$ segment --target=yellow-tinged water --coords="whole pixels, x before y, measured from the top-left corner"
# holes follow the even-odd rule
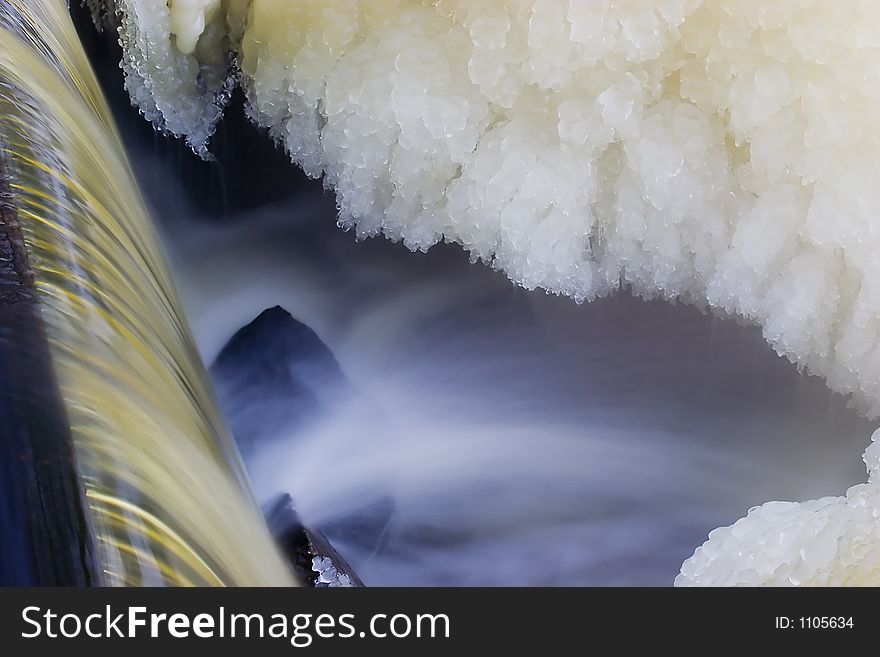
[[[34,273],[51,350],[74,439],[77,464],[84,486],[104,580],[107,585],[290,585],[288,569],[275,548],[251,496],[238,453],[219,416],[203,365],[194,349],[148,215],[103,98],[62,0],[5,0],[0,9],[0,146]]]

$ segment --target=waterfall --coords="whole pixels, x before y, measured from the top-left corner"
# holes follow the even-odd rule
[[[195,350],[151,223],[104,100],[62,0],[12,0],[0,6],[0,176],[8,189],[3,222],[20,227],[29,285],[35,295],[39,325],[45,332],[48,353],[72,441],[72,461],[85,504],[82,546],[94,545],[92,581],[109,585],[280,585],[292,583],[254,502],[237,449],[223,425],[202,363]],[[15,388],[16,379],[3,384]]]

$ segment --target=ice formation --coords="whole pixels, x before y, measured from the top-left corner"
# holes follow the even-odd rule
[[[145,118],[164,131],[183,138],[200,156],[209,157],[207,143],[221,117],[235,85],[231,58],[234,30],[228,29],[225,12],[221,12],[221,0],[86,0],[99,26],[117,22],[124,53],[120,66],[124,72],[126,89]]]
[[[713,530],[708,539],[684,564],[675,582],[679,586],[787,585],[835,586],[876,585],[880,582],[880,429],[863,456],[870,476],[868,483],[852,486],[843,497],[829,497],[807,502],[770,502],[750,510],[746,516],[730,526]]]
[[[351,579],[347,574],[338,572],[330,557],[315,556],[312,561],[312,571],[318,574],[316,582],[316,586],[321,587],[353,587]]]
[[[420,0],[116,0],[127,87],[146,117],[203,152],[233,82],[239,76],[252,114],[310,176],[321,176],[337,195],[341,224],[365,236],[381,234],[423,251],[441,240],[456,242],[521,285],[588,300],[629,285],[639,295],[681,299],[757,322],[775,349],[852,398],[872,417],[880,416],[880,261],[872,256],[880,245],[880,132],[875,119],[880,93],[880,4],[873,0],[594,0]],[[679,581],[795,581],[798,559],[814,570],[798,581],[851,581],[848,558],[870,579],[880,539],[853,519],[877,507],[873,481],[844,499],[760,508],[729,530],[719,530],[686,565]],[[830,565],[815,566],[832,552],[830,536],[839,540]],[[747,539],[751,551],[730,546]]]

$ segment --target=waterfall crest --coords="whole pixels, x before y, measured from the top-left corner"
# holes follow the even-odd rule
[[[202,364],[196,352],[148,216],[108,110],[62,0],[9,1],[0,6],[0,143],[12,206],[17,214],[74,445],[76,465],[87,503],[88,524],[96,544],[102,582],[111,585],[284,585],[292,582],[254,502],[235,445],[224,428]]]

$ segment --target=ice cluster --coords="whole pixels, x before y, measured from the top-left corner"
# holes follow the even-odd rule
[[[235,77],[231,59],[235,47],[231,38],[236,32],[228,27],[226,13],[221,11],[221,0],[86,0],[100,26],[115,25],[119,33],[124,55],[120,65],[124,73],[126,88],[134,104],[146,118],[163,131],[185,139],[194,150],[205,158],[210,157],[206,144],[212,135],[235,86]]]
[[[338,572],[338,571],[330,557],[315,556],[312,561],[312,571],[318,574],[316,581],[316,587],[353,587],[351,579],[347,574]]]
[[[146,116],[203,152],[233,79],[239,75],[253,116],[310,176],[321,176],[337,194],[340,224],[364,236],[381,234],[423,251],[441,240],[453,241],[523,286],[588,300],[627,286],[638,294],[685,300],[758,323],[777,352],[826,379],[831,388],[852,396],[868,415],[880,416],[880,235],[880,123],[880,2],[870,0],[421,0],[116,0],[128,90]],[[763,507],[729,530],[719,530],[687,565],[679,582],[710,581],[709,569],[734,579],[747,572],[752,583],[794,577],[796,561],[816,577],[843,578],[849,562],[837,553],[835,568],[815,566],[830,552],[832,534],[866,574],[873,572],[866,524],[851,525],[851,518],[870,516],[870,486],[841,500]],[[745,555],[765,554],[768,564],[757,569]],[[730,546],[748,540],[751,551]]]
[[[843,497],[829,497],[807,502],[770,502],[750,510],[748,515],[730,526],[713,530],[708,539],[684,564],[675,582],[678,586],[789,585],[832,586],[877,585],[880,581],[880,429],[863,456],[870,476],[868,483],[851,487]]]

